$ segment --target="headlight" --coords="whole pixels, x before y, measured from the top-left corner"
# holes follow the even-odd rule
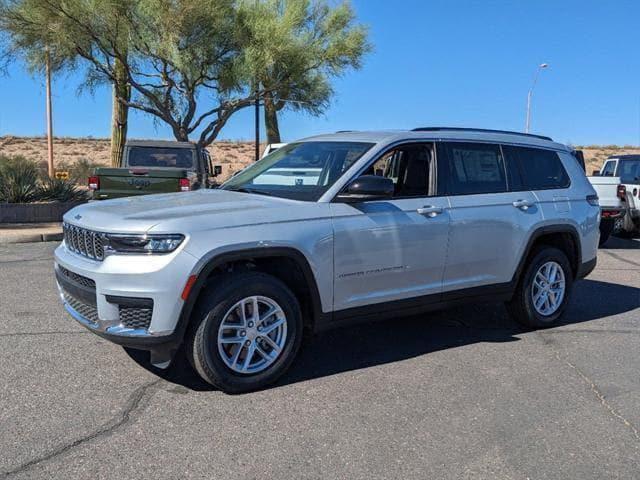
[[[152,254],[157,253],[159,254],[173,252],[182,242],[185,236],[178,234],[143,234],[139,235],[119,234],[106,234],[107,241],[106,250],[110,253],[133,253]]]

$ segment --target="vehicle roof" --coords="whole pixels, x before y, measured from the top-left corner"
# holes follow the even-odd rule
[[[640,154],[627,154],[623,155],[613,155],[608,157],[607,160],[640,160]]]
[[[374,143],[392,143],[404,140],[453,140],[486,141],[501,143],[526,145],[549,148],[565,151],[572,151],[565,145],[539,137],[516,132],[485,131],[443,128],[425,131],[403,130],[357,131],[343,131],[304,138],[303,141],[344,141]]]
[[[166,140],[131,140],[126,142],[126,146],[152,147],[169,148],[177,148],[194,149],[196,145],[191,142],[182,142]]]

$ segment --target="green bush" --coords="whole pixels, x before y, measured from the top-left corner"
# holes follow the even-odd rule
[[[20,156],[11,157],[0,155],[0,202],[13,203],[29,203],[41,201],[55,201],[64,202],[86,200],[86,192],[79,189],[73,181],[69,181],[41,176],[39,166],[36,162]]]
[[[79,185],[87,185],[89,176],[93,174],[94,169],[103,166],[105,166],[98,163],[94,163],[84,157],[75,162],[71,163],[63,161],[56,163],[56,172],[64,171],[69,173],[69,180],[70,180]]]
[[[45,178],[38,187],[37,195],[38,201],[56,201],[63,202],[80,201],[86,199],[86,192],[77,188],[76,184],[70,181],[54,178]]]
[[[102,166],[102,165],[94,163],[89,160],[85,158],[81,158],[70,169],[70,178],[78,184],[87,185],[88,177],[92,175],[95,168]]]
[[[20,156],[12,157],[0,156],[0,202],[17,203],[27,203],[37,201],[38,197],[38,185],[39,171],[37,163]]]

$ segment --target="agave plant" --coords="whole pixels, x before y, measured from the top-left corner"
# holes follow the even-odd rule
[[[20,156],[14,157],[3,157],[0,157],[0,202],[15,203],[28,203],[37,200],[38,196],[38,182],[39,172],[37,163]]]
[[[85,191],[78,189],[75,183],[65,180],[54,178],[45,178],[38,187],[37,192],[37,199],[43,201],[51,201],[68,202],[85,200],[87,195]]]

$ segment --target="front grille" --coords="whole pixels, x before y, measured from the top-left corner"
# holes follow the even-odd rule
[[[148,329],[151,321],[152,313],[152,308],[137,308],[120,306],[119,311],[119,318],[122,325],[128,328],[137,329]]]
[[[63,222],[63,236],[67,248],[73,252],[88,258],[101,261],[104,259],[104,248],[105,234],[96,232],[69,224]]]
[[[58,269],[62,275],[71,280],[83,286],[90,288],[95,289],[96,287],[94,280],[88,278],[80,275],[74,272],[68,270],[60,265],[58,265]]]
[[[99,318],[98,313],[96,307],[87,304],[77,299],[64,290],[63,295],[66,302],[70,307],[83,317],[93,323],[97,323]]]

